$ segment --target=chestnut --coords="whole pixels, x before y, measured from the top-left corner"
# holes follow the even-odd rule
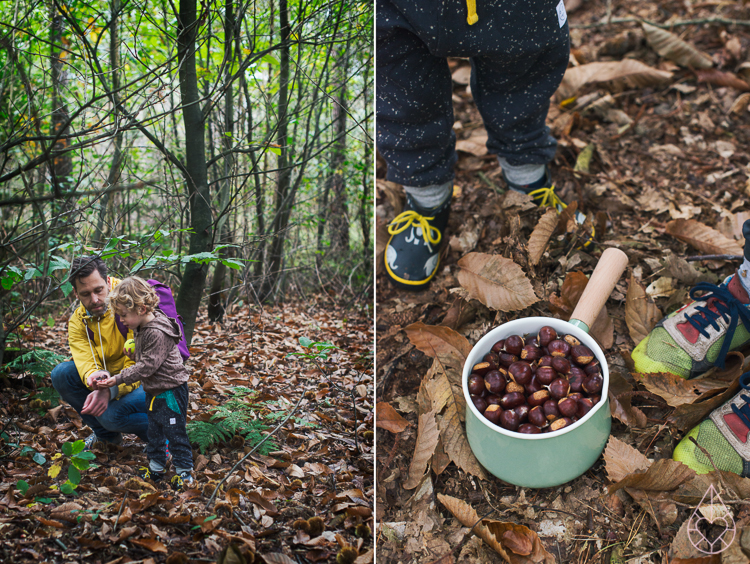
[[[535,376],[539,383],[543,385],[549,385],[557,376],[557,372],[550,366],[541,366],[537,368]]]
[[[539,331],[538,336],[540,345],[544,347],[548,346],[550,342],[557,339],[557,333],[555,329],[549,326],[543,326]]]
[[[519,356],[524,346],[524,340],[521,336],[517,335],[509,335],[505,340],[505,351],[515,356]]]
[[[570,389],[570,385],[567,379],[563,377],[561,377],[554,380],[550,383],[549,387],[550,395],[555,399],[560,399],[568,395]]]
[[[542,408],[546,417],[548,421],[553,421],[561,416],[557,404],[557,400],[553,399],[548,399],[542,406]]]
[[[512,409],[526,402],[526,399],[523,393],[519,392],[512,392],[508,393],[501,397],[500,405],[504,410]]]
[[[567,376],[570,386],[570,390],[573,392],[578,392],[580,393],[583,389],[583,381],[588,377],[582,369],[578,367],[572,367],[569,374]]]
[[[547,347],[551,356],[556,357],[554,356],[564,357],[569,355],[570,351],[570,346],[567,342],[563,340],[557,339],[558,340],[551,341]]]
[[[518,415],[520,423],[526,422],[530,408],[529,404],[523,404],[513,409]]]
[[[530,423],[524,423],[518,426],[518,432],[524,434],[538,434],[542,432],[540,428]]]
[[[559,430],[572,424],[572,420],[568,417],[562,417],[550,423],[550,430],[555,431]]]
[[[504,348],[505,340],[503,339],[498,341],[492,346],[491,351],[491,352],[498,353],[498,354],[504,350]]]
[[[561,414],[566,417],[571,417],[571,418],[577,414],[578,406],[578,402],[574,399],[568,396],[563,398],[558,401],[558,408]]]
[[[527,396],[528,396],[544,388],[542,385],[534,375],[530,381],[524,385],[524,389]]]
[[[521,351],[520,356],[521,359],[531,362],[539,359],[543,356],[541,348],[534,345],[526,344]]]
[[[550,399],[550,393],[547,389],[542,389],[528,396],[527,400],[530,406],[539,406],[543,404]]]
[[[472,402],[479,412],[482,413],[486,410],[489,405],[485,398],[479,396],[471,395]]]
[[[539,359],[538,364],[539,367],[544,366],[552,366],[552,361],[553,357],[549,355],[544,355]]]
[[[601,375],[592,375],[583,381],[583,390],[589,394],[597,394],[602,391],[603,383],[603,379]]]
[[[500,365],[507,368],[513,363],[518,361],[519,357],[515,355],[511,354],[507,352],[500,352],[499,355]]]
[[[502,412],[500,416],[500,426],[508,430],[512,431],[516,431],[518,428],[520,423],[518,414],[513,410],[507,410]]]
[[[516,382],[523,385],[529,382],[533,375],[532,369],[530,364],[524,361],[517,361],[510,365],[508,369],[509,376]]]
[[[501,399],[503,398],[499,395],[493,394],[489,394],[485,396],[484,397],[488,405],[500,405]]]
[[[581,344],[580,340],[571,334],[568,334],[563,337],[564,341],[568,343],[571,347],[576,346]]]
[[[485,418],[492,423],[499,425],[501,416],[504,411],[500,406],[492,404],[488,406],[484,412]]]
[[[577,401],[578,405],[577,416],[580,420],[582,418],[593,408],[594,404],[590,398],[586,398],[584,397]]]
[[[544,427],[547,423],[547,419],[542,407],[540,406],[535,406],[530,409],[527,416],[528,421],[532,424],[540,428]]]
[[[574,362],[582,366],[589,364],[594,358],[594,353],[585,345],[580,344],[572,347],[571,350],[571,356]]]
[[[515,392],[521,393],[525,393],[525,388],[524,386],[513,381],[511,381],[507,383],[506,389],[506,393]]]
[[[566,357],[552,356],[551,366],[554,370],[561,374],[565,375],[569,373],[571,369],[571,363]]]
[[[531,345],[536,347],[540,347],[538,336],[534,335],[526,338],[526,345]]]
[[[483,378],[486,389],[492,394],[500,395],[504,392],[507,382],[504,376],[497,370],[490,370]]]
[[[484,355],[483,360],[485,362],[489,362],[492,369],[497,369],[499,366],[499,357],[498,353],[492,352],[491,351]]]
[[[482,395],[485,389],[485,381],[483,377],[478,374],[471,374],[468,380],[467,387],[471,395]]]
[[[591,376],[597,374],[601,374],[601,367],[598,360],[595,359],[584,367],[584,371],[587,375]]]
[[[478,375],[483,376],[491,369],[490,363],[484,361],[474,365],[472,369],[472,373],[480,374]]]

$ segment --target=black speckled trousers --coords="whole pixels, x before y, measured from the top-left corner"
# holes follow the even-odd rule
[[[173,459],[175,468],[179,470],[192,470],[193,464],[192,449],[186,431],[186,420],[189,397],[188,386],[186,382],[170,390],[175,401],[166,399],[160,395],[155,397],[146,392],[146,398],[148,421],[148,436],[147,457],[162,466],[166,466],[165,441],[169,439],[169,449]],[[179,408],[178,414],[173,408]]]
[[[556,143],[545,124],[550,98],[560,84],[569,60],[569,35],[567,22],[560,26],[557,9],[559,0],[477,0],[478,23],[468,26],[466,0],[376,0],[376,44],[377,148],[388,163],[388,179],[409,186],[426,186],[451,181],[456,160],[452,104],[452,83],[446,57],[469,57],[472,65],[471,90],[488,134],[488,150],[515,165],[548,163],[554,157]]]

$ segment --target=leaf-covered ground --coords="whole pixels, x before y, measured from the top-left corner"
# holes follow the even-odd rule
[[[551,171],[562,197],[587,215],[590,224],[580,228],[534,207],[522,196],[506,193],[495,158],[484,149],[486,134],[468,88],[469,62],[451,59],[459,157],[449,229],[438,276],[425,293],[406,293],[387,284],[382,267],[386,222],[401,210],[402,190],[382,179],[385,163],[379,162],[376,349],[378,416],[376,518],[378,562],[470,562],[737,563],[749,560],[750,481],[730,474],[698,476],[670,459],[675,444],[712,408],[737,392],[736,377],[748,366],[741,354],[732,355],[724,371],[690,383],[663,375],[635,375],[629,353],[663,315],[676,309],[698,281],[720,282],[736,269],[738,260],[686,261],[694,255],[741,254],[743,221],[750,218],[747,58],[750,45],[750,8],[739,2],[619,2],[566,1],[571,24],[572,62],[560,92],[552,101],[548,123],[561,143]],[[591,331],[605,350],[611,376],[612,434],[604,454],[584,475],[562,486],[542,489],[519,488],[487,475],[461,447],[464,427],[449,417],[463,418],[460,376],[461,351],[501,322],[531,316],[569,317],[604,247],[616,246],[628,254],[629,266],[606,304],[606,314]],[[689,518],[712,484],[730,510],[736,529],[729,548],[711,557],[695,549],[689,539]],[[579,241],[593,227],[597,244],[581,250]],[[479,282],[470,276],[493,262],[490,277]],[[638,20],[675,26],[670,30],[638,25]],[[703,532],[716,539],[717,530]]]
[[[295,413],[267,444],[271,448],[254,453],[230,475],[230,471],[255,444],[238,433],[202,452],[194,448],[196,487],[180,494],[165,485],[142,482],[133,473],[147,462],[142,441],[126,434],[123,446],[97,445],[94,449],[96,467],[83,471],[76,495],[64,495],[57,488],[67,479],[67,463],[55,479],[47,474],[63,444],[85,437],[90,433],[69,405],[53,407],[33,395],[34,379],[16,373],[4,376],[0,396],[0,513],[0,562],[38,562],[143,563],[227,562],[265,562],[272,563],[334,562],[344,546],[350,561],[371,562],[373,558],[372,516],[374,492],[373,473],[373,369],[371,308],[343,309],[326,297],[315,297],[303,304],[235,310],[221,326],[198,321],[187,366],[191,372],[189,421],[207,420],[215,410],[230,405],[234,414],[245,413],[250,425],[266,425],[261,437],[281,423],[299,402]],[[62,316],[52,328],[27,328],[23,333],[25,343],[67,355],[66,318]],[[299,343],[301,336],[337,347],[320,366],[288,354],[307,352]],[[19,480],[31,485],[24,496],[18,488]],[[216,488],[228,475],[212,502],[207,505]],[[219,557],[230,544],[232,554]],[[48,375],[39,386],[49,386]]]

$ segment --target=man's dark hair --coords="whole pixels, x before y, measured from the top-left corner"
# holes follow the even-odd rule
[[[106,281],[108,272],[106,265],[101,258],[94,256],[84,256],[73,259],[71,266],[71,273],[68,280],[77,291],[77,281],[90,275],[95,271],[98,271],[102,278]]]

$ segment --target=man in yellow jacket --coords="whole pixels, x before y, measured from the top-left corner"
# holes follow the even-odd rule
[[[99,257],[80,257],[72,261],[70,281],[80,304],[69,319],[68,338],[73,360],[62,363],[53,369],[51,376],[53,385],[63,399],[73,407],[94,433],[86,439],[87,448],[97,441],[120,443],[122,439],[121,433],[133,433],[147,443],[148,420],[145,394],[139,383],[122,385],[112,388],[95,390],[91,384],[94,378],[104,375],[115,375],[134,363],[123,352],[125,341],[133,335],[123,326],[118,326],[119,321],[109,307],[108,296],[111,289],[119,284],[119,280],[108,276],[106,264]]]

